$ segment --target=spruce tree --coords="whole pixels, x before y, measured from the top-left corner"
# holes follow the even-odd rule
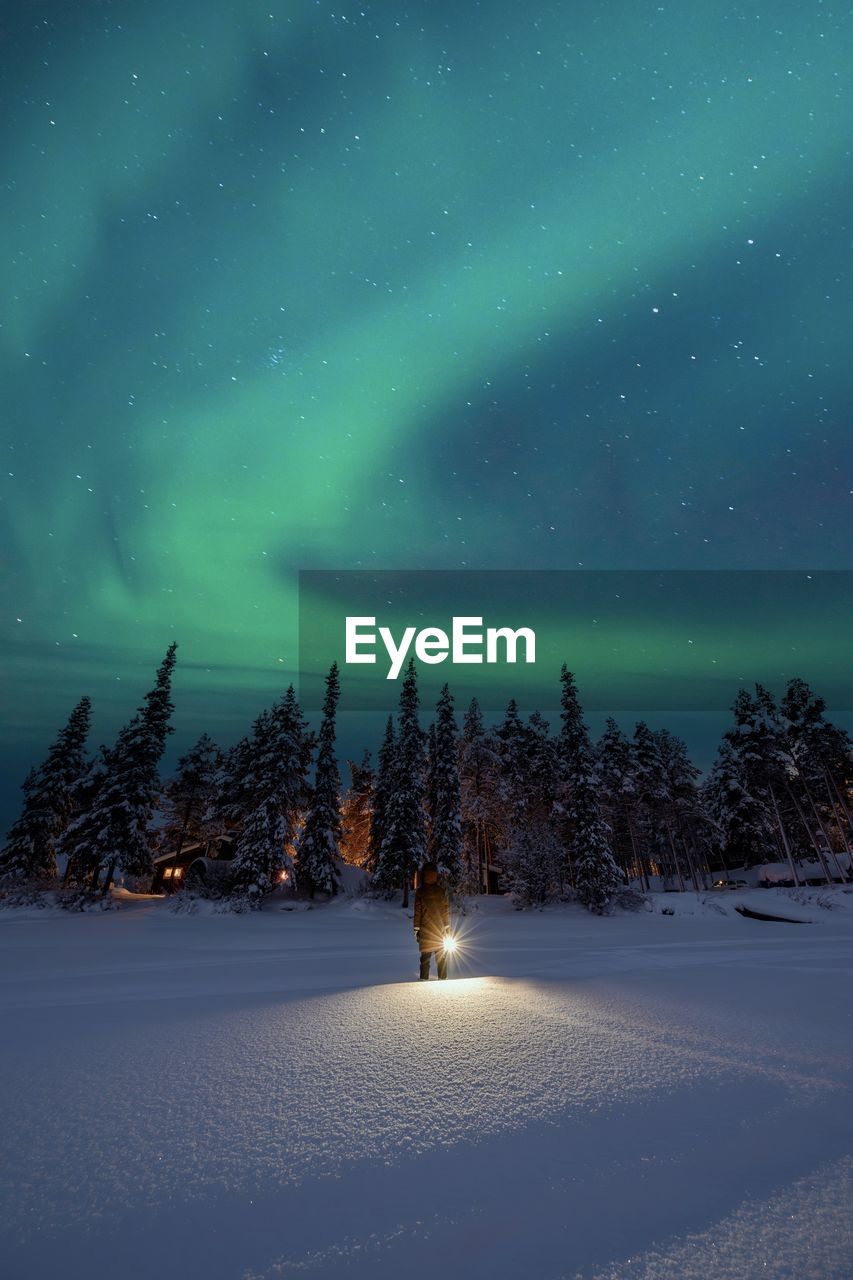
[[[572,867],[576,894],[579,901],[591,911],[601,914],[606,910],[612,896],[621,883],[621,875],[611,853],[608,828],[599,811],[597,792],[598,782],[587,728],[584,722],[573,676],[564,664],[561,671],[561,730],[558,745],[561,781],[558,803],[566,845]]]
[[[335,894],[338,888],[342,826],[340,808],[340,778],[335,753],[336,727],[336,710],[340,695],[338,665],[334,662],[327,677],[313,795],[298,843],[297,867],[300,880],[309,890],[312,898],[317,891]]]
[[[463,884],[466,892],[481,892],[488,887],[485,882],[496,834],[495,799],[497,786],[498,760],[492,735],[486,732],[480,707],[475,697],[471,702],[465,717],[459,748],[459,772],[464,861],[465,866]]]
[[[845,787],[850,776],[853,759],[853,744],[847,732],[828,721],[825,716],[826,704],[823,698],[813,693],[808,684],[799,677],[789,680],[779,706],[779,711],[786,751],[791,767],[794,771],[812,779],[822,775]]]
[[[743,758],[735,743],[727,735],[721,743],[703,791],[706,808],[718,827],[723,865],[727,867],[733,865],[752,865],[766,860],[765,851],[774,841],[770,813],[764,801],[753,794]]]
[[[789,681],[779,707],[779,727],[786,768],[788,786],[804,822],[808,824],[813,845],[820,845],[829,856],[831,871],[842,881],[851,879],[851,854],[853,850],[853,829],[848,780],[853,772],[853,746],[846,731],[835,726],[825,718],[826,703],[802,679],[794,678]]]
[[[427,847],[429,848],[431,833],[432,816],[435,809],[436,761],[436,726],[434,721],[429,724],[425,738],[425,781],[424,798]]]
[[[525,765],[527,808],[535,813],[552,814],[557,790],[558,772],[556,744],[550,733],[550,725],[537,710],[528,717],[526,733]]]
[[[385,734],[378,753],[378,765],[376,774],[370,822],[370,851],[367,867],[375,877],[381,866],[381,851],[387,839],[389,806],[394,783],[395,753],[395,734],[393,717],[389,715],[386,725]],[[382,887],[378,880],[377,887]]]
[[[414,660],[410,660],[401,689],[392,783],[387,805],[385,830],[373,883],[382,888],[403,890],[402,905],[408,907],[410,882],[414,871],[421,866],[425,858],[426,842],[424,803],[424,735],[419,723],[417,681]]]
[[[537,821],[532,823],[523,823],[513,829],[504,852],[506,868],[505,880],[517,906],[542,906],[552,898],[559,879],[559,866],[562,852],[552,824]]]
[[[453,698],[446,683],[442,689],[437,705],[432,744],[430,789],[431,803],[428,848],[428,858],[436,864],[440,876],[452,888],[458,884],[462,873],[462,845],[457,734]]]
[[[281,800],[283,810],[287,817],[289,843],[295,840],[300,818],[307,810],[311,795],[311,789],[308,778],[316,742],[316,738],[309,728],[291,685],[272,709],[273,727],[283,758]]]
[[[705,791],[707,802],[721,832],[724,863],[749,866],[767,861],[769,848],[780,854],[788,836],[781,823],[780,803],[784,782],[777,728],[766,702],[762,709],[758,697],[740,688],[732,705],[734,723],[725,733]]]
[[[639,721],[635,727],[632,743],[632,755],[634,767],[634,781],[637,805],[637,836],[646,864],[666,881],[673,868],[664,830],[664,813],[667,797],[658,737],[645,721]]]
[[[121,730],[112,749],[102,749],[101,757],[86,783],[93,792],[89,806],[69,827],[67,834],[69,850],[82,855],[96,883],[102,868],[106,871],[103,888],[108,891],[116,866],[130,876],[142,876],[151,872],[153,837],[150,825],[161,792],[158,768],[171,728],[171,681],[176,659],[176,646],[173,642],[158,670],[154,688],[146,695],[141,709]]]
[[[19,881],[50,880],[56,875],[56,862],[52,847],[50,812],[41,801],[39,770],[33,766],[21,786],[24,798],[20,814],[8,831],[5,845],[0,856],[0,878]]]
[[[56,848],[74,813],[76,791],[87,768],[86,748],[91,716],[91,701],[85,696],[78,703],[51,746],[45,759],[38,767],[31,770],[22,786],[24,800],[21,812],[9,831],[0,859],[0,876],[19,881],[50,881],[57,875]]]
[[[697,781],[701,773],[690,759],[686,743],[666,729],[661,729],[655,734],[660,762],[664,796],[663,821],[671,860],[679,879],[680,888],[684,889],[684,872],[689,875],[693,889],[698,892],[702,886],[699,882],[699,869],[694,855],[695,841],[694,835],[702,825],[703,817]]]
[[[286,878],[294,877],[292,848],[307,795],[307,774],[313,743],[291,685],[271,710],[261,713],[254,725],[252,736],[240,752],[233,811],[239,823],[234,860],[232,864],[232,884],[235,892],[246,896],[252,908],[259,908],[264,897]]]
[[[231,868],[232,888],[248,897],[251,907],[258,909],[264,896],[273,890],[282,879],[282,873],[292,874],[292,861],[286,851],[289,829],[282,798],[284,763],[280,752],[272,714],[265,710],[257,718],[241,761],[246,767],[246,772],[239,780],[251,797],[242,813]]]
[[[251,736],[245,736],[226,751],[212,781],[212,790],[203,819],[204,829],[216,836],[232,834],[242,826],[251,808],[250,773],[252,750]]]
[[[168,735],[173,731],[170,723],[174,708],[171,696],[171,682],[176,660],[177,645],[172,643],[158,671],[154,688],[146,695],[139,717],[133,719],[122,734],[112,755],[110,781],[105,797],[98,798],[111,806],[111,823],[115,862],[122,871],[133,876],[143,876],[151,872],[153,840],[150,823],[161,794],[158,766],[165,750]],[[112,872],[110,863],[107,868],[105,888],[109,888]]]
[[[636,765],[632,743],[613,718],[608,718],[596,749],[597,765],[601,796],[600,801],[603,812],[610,827],[614,855],[619,855],[619,860],[627,873],[642,880],[645,888],[649,888],[646,864],[638,835],[636,777]]]
[[[206,818],[223,763],[222,753],[210,736],[204,733],[185,755],[179,759],[174,776],[168,781],[164,790],[165,800],[165,819],[161,839],[161,847],[178,855],[185,846],[204,841],[207,834]]]
[[[508,834],[523,821],[529,798],[527,770],[529,745],[527,730],[520,717],[516,700],[512,698],[508,703],[503,722],[494,729],[493,733],[498,764],[498,771],[496,791],[496,809],[498,813],[504,842],[508,839]]]
[[[548,723],[535,711],[526,722],[521,721],[516,701],[509,701],[503,722],[491,732],[497,765],[493,810],[505,869],[504,882],[511,886],[518,902],[542,902],[562,889],[560,869],[554,859],[554,809],[558,784],[557,758]]]
[[[109,749],[102,744],[97,753],[79,780],[73,791],[74,818],[70,822],[57,843],[57,853],[67,861],[62,884],[76,884],[80,886],[95,882],[100,872],[101,864],[101,852],[97,841],[104,817],[97,807],[97,799],[106,781],[109,771]]]
[[[832,843],[810,782],[811,767],[808,750],[802,751],[800,760],[795,748],[797,734],[792,735],[769,690],[757,683],[755,687],[755,733],[759,753],[763,760],[772,802],[780,790],[791,808],[796,841],[803,856],[817,860],[828,884],[834,880],[833,861],[839,879],[844,880],[844,873],[833,849]],[[822,709],[809,708],[805,699],[801,705],[809,721],[813,711],[822,716]],[[806,685],[802,694],[809,694]]]

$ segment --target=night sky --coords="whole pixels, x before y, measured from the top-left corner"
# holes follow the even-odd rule
[[[296,571],[301,568],[853,568],[850,398],[853,21],[845,7],[818,3],[413,3],[148,2],[4,5],[1,22],[0,387],[2,396],[3,772],[15,782],[82,692],[95,699],[95,737],[108,737],[139,701],[169,640],[179,640],[177,745],[205,727],[230,742],[296,671]]]

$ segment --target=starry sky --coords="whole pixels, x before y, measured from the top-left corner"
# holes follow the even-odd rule
[[[0,130],[4,160],[0,206],[0,345],[4,709],[0,767],[14,782],[82,692],[95,698],[95,737],[109,736],[137,702],[169,640],[179,640],[178,745],[206,727],[228,742],[295,673],[298,569],[853,568],[850,406],[851,112],[853,17],[821,2],[525,3],[430,0],[360,4],[237,1],[5,3],[0,34]]]

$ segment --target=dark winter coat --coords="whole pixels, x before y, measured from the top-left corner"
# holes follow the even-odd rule
[[[420,952],[430,952],[442,949],[445,934],[450,926],[450,914],[449,903],[446,891],[437,883],[427,883],[420,886],[416,892],[414,911],[414,924]]]

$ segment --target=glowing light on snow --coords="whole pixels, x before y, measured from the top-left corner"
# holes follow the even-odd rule
[[[425,994],[427,999],[433,999],[443,1002],[448,999],[455,998],[473,997],[482,992],[490,985],[489,979],[482,977],[459,977],[453,975],[446,981],[432,981],[428,983],[418,984],[418,990],[422,990]]]

